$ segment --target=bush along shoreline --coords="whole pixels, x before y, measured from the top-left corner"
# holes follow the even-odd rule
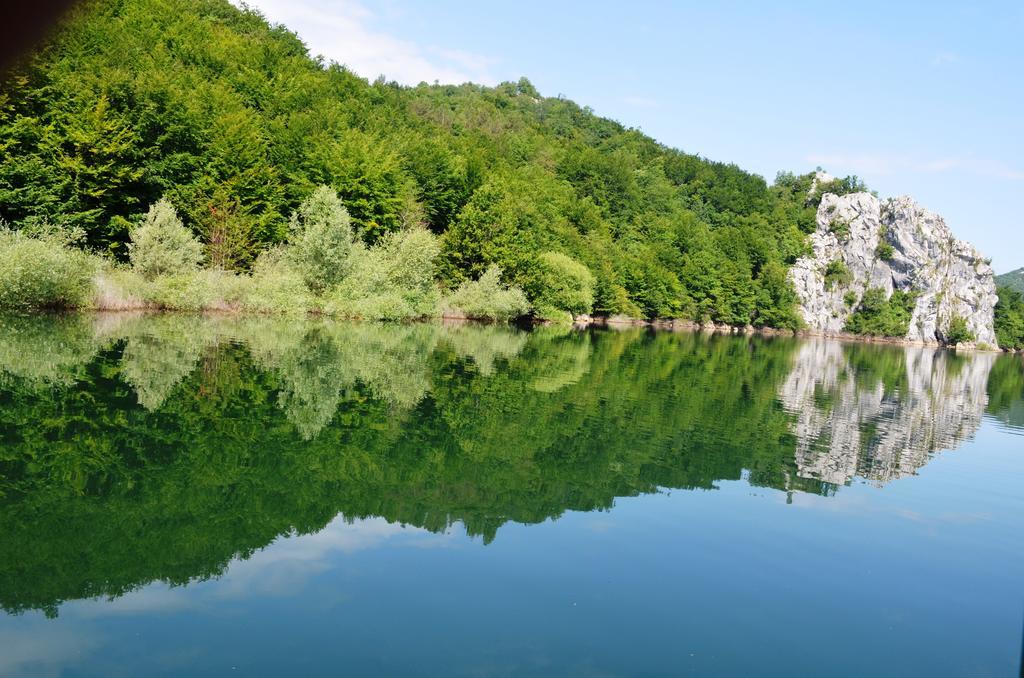
[[[532,293],[503,281],[501,268],[492,264],[476,280],[464,280],[456,288],[444,291],[438,282],[439,239],[426,229],[416,226],[386,234],[374,246],[366,246],[354,236],[348,212],[333,189],[321,185],[291,215],[288,242],[260,252],[246,273],[203,264],[213,259],[214,245],[204,244],[185,225],[172,204],[164,198],[151,205],[143,220],[131,228],[127,263],[81,249],[82,234],[64,228],[0,229],[0,310],[22,312],[52,310],[217,312],[255,314],[318,314],[346,319],[376,321],[414,321],[440,318],[497,322],[527,321],[588,326],[642,325],[657,329],[751,335],[827,336],[842,340],[905,345],[915,343],[885,334],[886,324],[861,333],[851,326],[850,331],[825,335],[800,328],[774,328],[681,319],[645,319],[626,315],[592,316],[595,279],[586,266],[559,251],[540,255]],[[1024,301],[1019,293],[1001,289],[1001,336],[1006,350],[1024,349]]]
[[[790,270],[808,251],[822,197],[867,191],[860,179],[780,172],[772,183],[739,167],[676,149],[561,96],[543,96],[526,77],[490,86],[367,81],[340,64],[313,57],[299,36],[252,9],[223,0],[100,0],[75,4],[46,41],[0,76],[0,222],[19,232],[0,229],[0,310],[74,308],[329,314],[350,318],[393,320],[446,316],[498,321],[521,317],[556,323],[586,320],[688,326],[802,330]],[[1007,347],[1024,345],[1024,310],[1008,295],[998,310],[999,341]],[[856,319],[863,331],[887,333],[902,317],[901,307],[874,304]],[[849,238],[850,223],[835,221],[834,237]],[[835,265],[829,283],[841,284],[845,272]],[[875,255],[884,260],[892,254],[881,242]]]
[[[289,314],[315,313],[360,320],[416,320],[448,316],[477,320],[506,321],[528,316],[534,309],[521,288],[504,284],[500,268],[491,265],[478,280],[465,280],[455,289],[445,293],[435,281],[440,245],[436,236],[420,226],[391,232],[369,247],[354,238],[348,213],[333,190],[321,186],[300,205],[290,220],[288,242],[260,253],[247,273],[203,266],[204,260],[210,260],[212,247],[204,244],[185,226],[172,204],[164,198],[153,204],[142,221],[131,228],[127,262],[123,263],[80,249],[81,234],[65,229],[0,230],[0,309],[11,311],[68,310],[124,311],[131,310]],[[553,265],[545,274],[552,291],[537,296],[546,320],[572,321],[571,311],[579,311],[593,302],[585,267],[562,255],[552,255]]]

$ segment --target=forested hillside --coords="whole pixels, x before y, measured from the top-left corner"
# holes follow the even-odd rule
[[[542,97],[526,79],[492,88],[473,85],[404,87],[381,80],[370,83],[342,67],[313,60],[298,36],[224,0],[103,0],[79,6],[53,41],[6,75],[0,96],[0,217],[16,230],[84,233],[83,245],[118,260],[127,260],[130,230],[156,201],[165,197],[203,244],[207,264],[248,271],[261,251],[289,239],[289,216],[322,184],[338,192],[356,237],[371,246],[388,233],[423,225],[439,237],[435,277],[447,290],[495,265],[535,303],[564,271],[588,283],[583,307],[564,310],[789,327],[798,325],[786,269],[805,248],[805,234],[813,229],[815,200],[807,200],[812,176],[779,175],[774,185],[741,169],[675,150],[563,98]],[[837,193],[862,188],[852,177],[829,187]]]
[[[1009,288],[1020,293],[1024,293],[1024,267],[998,276],[996,276],[996,281],[999,286]]]

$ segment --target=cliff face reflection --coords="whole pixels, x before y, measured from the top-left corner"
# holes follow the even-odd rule
[[[883,348],[862,345],[848,346],[821,340],[808,342],[798,347],[792,372],[780,388],[780,400],[796,417],[793,428],[797,441],[795,453],[799,476],[841,485],[858,476],[879,484],[915,473],[937,451],[954,449],[975,434],[987,407],[989,378],[997,355],[988,353],[966,356],[921,347]]]
[[[350,520],[374,516],[440,532],[456,522],[488,543],[507,520],[533,524],[571,510],[608,509],[616,498],[668,488],[714,489],[716,481],[746,479],[751,485],[828,495],[856,476],[880,483],[914,472],[937,450],[955,448],[976,430],[985,411],[1014,426],[1024,389],[1024,371],[1018,358],[795,341],[642,332],[578,332],[545,328],[529,332],[497,327],[345,324],[320,321],[112,315],[0,319],[0,606],[9,611],[41,608],[53,614],[65,599],[119,595],[155,579],[177,584],[218,575],[232,558],[247,556],[283,534],[316,532],[339,514]]]

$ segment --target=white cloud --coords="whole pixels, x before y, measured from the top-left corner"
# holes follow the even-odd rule
[[[950,64],[958,63],[960,59],[959,55],[954,52],[948,51],[943,51],[933,55],[933,56],[930,62],[932,66],[937,67]]]
[[[639,108],[654,108],[658,106],[658,102],[652,98],[637,96],[625,96],[622,100],[625,104]]]
[[[959,164],[955,159],[948,158],[946,159],[940,159],[931,161],[927,161],[921,164],[922,170],[929,172],[941,172],[958,168]]]
[[[430,45],[421,45],[394,37],[373,27],[376,15],[354,0],[250,0],[244,4],[260,11],[270,21],[283,24],[300,36],[313,55],[322,55],[326,60],[341,63],[360,75],[372,79],[384,74],[386,79],[412,85],[422,82],[461,83],[469,81],[494,85],[497,81],[490,70],[496,62],[492,59],[465,51]],[[242,0],[233,0],[239,6]]]
[[[161,583],[149,585],[112,599],[99,598],[71,602],[60,612],[65,616],[89,619],[97,617],[177,612],[193,608],[195,604],[189,598],[184,587],[173,587]]]
[[[870,152],[848,153],[819,153],[806,156],[806,161],[811,164],[821,166],[834,174],[852,171],[860,174],[883,175],[889,175],[910,169],[915,163],[909,157],[888,153]]]
[[[0,673],[4,676],[62,676],[65,668],[71,666],[85,654],[90,652],[100,644],[98,637],[86,630],[79,631],[56,625],[53,620],[33,619],[28,623],[21,622],[18,627],[0,628]]]
[[[448,539],[448,535],[431,533],[421,528],[407,527],[379,518],[371,518],[348,522],[339,515],[318,533],[279,538],[266,548],[255,553],[251,557],[234,561],[226,573],[213,588],[213,594],[219,598],[243,597],[256,593],[267,595],[286,595],[302,588],[310,578],[332,568],[332,555],[337,553],[350,554],[360,551],[378,548],[397,538],[406,538],[405,544],[423,540],[431,541]]]
[[[879,152],[841,153],[819,153],[806,155],[805,160],[810,164],[819,165],[835,173],[853,172],[864,175],[886,176],[898,174],[917,173],[930,174],[957,171],[987,177],[1014,180],[1024,180],[1024,171],[1017,170],[997,161],[972,158],[943,157],[939,158],[919,158],[908,155]]]

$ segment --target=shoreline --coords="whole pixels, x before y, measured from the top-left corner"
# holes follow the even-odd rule
[[[665,319],[646,320],[621,316],[603,317],[578,316],[574,321],[574,327],[604,327],[612,329],[626,327],[648,327],[656,330],[680,332],[695,332],[739,336],[789,337],[804,339],[821,338],[850,343],[945,349],[962,352],[1018,353],[1018,351],[985,345],[979,346],[973,343],[964,343],[953,345],[948,345],[937,342],[924,342],[895,337],[860,335],[847,332],[827,332],[807,329],[793,330],[765,327],[737,326],[720,323],[700,323],[691,320]]]
[[[742,326],[678,319],[659,319],[649,320],[624,316],[598,316],[580,315],[574,317],[571,327],[579,329],[596,328],[611,329],[646,328],[658,331],[699,333],[710,335],[781,337],[804,339],[818,338],[851,343],[943,349],[958,352],[971,352],[1024,354],[1024,351],[972,344],[947,345],[936,342],[923,342],[894,337],[859,335],[846,332],[825,332],[807,329],[795,330],[766,327]],[[139,305],[121,307],[36,309],[16,311],[0,311],[0,315],[55,315],[75,313],[110,315],[183,314],[222,317],[295,317],[288,314],[268,312],[261,313],[223,306],[217,306],[196,310],[168,309]],[[437,321],[443,324],[466,324],[528,326],[540,326],[552,323],[526,317],[505,322],[475,318],[444,311],[439,316],[397,321],[371,321],[376,322],[424,322]],[[345,322],[368,322],[358,318],[337,318],[312,309],[300,315],[333,319]]]

